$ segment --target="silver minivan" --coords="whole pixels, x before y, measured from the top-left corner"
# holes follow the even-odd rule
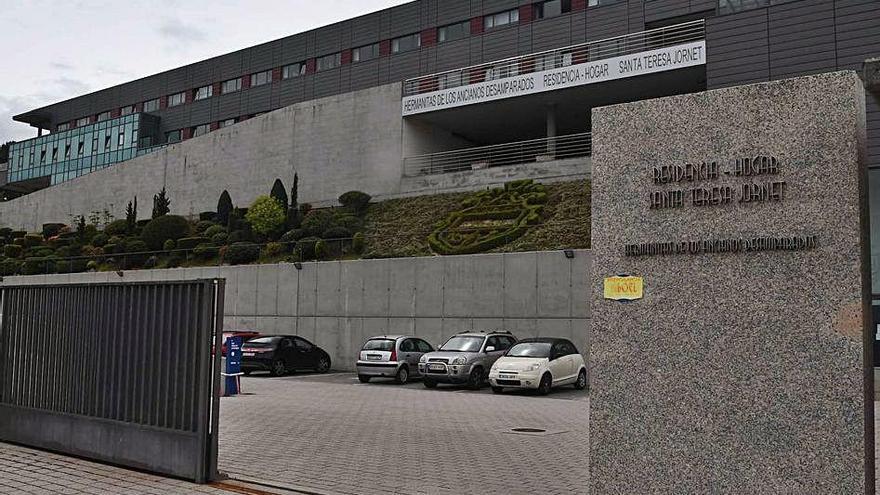
[[[389,336],[376,336],[367,340],[359,353],[356,367],[360,382],[366,383],[375,377],[393,378],[397,384],[407,383],[412,377],[420,376],[419,363],[421,356],[426,353],[434,351],[433,347],[426,341],[418,337],[402,335],[393,335]]]

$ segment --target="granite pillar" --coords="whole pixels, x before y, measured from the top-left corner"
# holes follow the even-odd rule
[[[838,72],[605,107],[593,110],[593,316],[591,342],[590,494],[873,493],[873,374],[865,372],[872,350],[865,345],[869,280],[866,233],[865,132],[864,87],[855,72]],[[603,279],[619,275],[641,276],[645,289],[633,301],[605,299]]]

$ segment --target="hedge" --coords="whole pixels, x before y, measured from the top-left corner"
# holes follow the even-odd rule
[[[250,263],[255,261],[259,258],[260,252],[260,247],[254,243],[242,242],[238,242],[228,246],[226,251],[225,260],[233,265]]]
[[[183,217],[175,215],[164,215],[150,221],[144,228],[141,236],[151,250],[159,250],[163,248],[165,241],[170,239],[176,241],[187,236],[190,230],[189,222]]]
[[[345,207],[359,214],[365,211],[371,199],[371,195],[358,191],[350,191],[343,194],[338,198],[340,203]]]
[[[124,219],[119,219],[121,220],[116,220],[110,223],[105,227],[103,231],[106,235],[110,236],[121,235],[123,236],[128,233],[128,222]]]
[[[177,241],[177,245],[178,249],[184,249],[188,250],[193,249],[199,245],[206,244],[210,242],[210,238],[199,236],[194,237],[188,237],[182,238]]]
[[[349,239],[352,237],[352,233],[350,230],[343,227],[331,227],[323,232],[321,236],[324,239],[331,239],[335,240],[342,239]]]
[[[59,234],[60,232],[66,225],[62,223],[46,223],[42,225],[42,234],[44,238],[48,238],[53,237]]]
[[[3,254],[8,258],[16,258],[20,257],[23,251],[22,246],[15,244],[6,244],[3,249]]]
[[[197,223],[195,227],[195,231],[199,233],[205,233],[209,229],[216,226],[215,223],[208,220],[202,220]]]
[[[205,230],[203,235],[210,238],[220,233],[226,233],[227,231],[225,227],[218,225],[213,225]]]
[[[295,248],[295,252],[299,255],[300,259],[305,260],[313,259],[316,257],[315,248],[316,245],[321,239],[317,237],[307,237],[297,241]]]
[[[304,231],[310,236],[320,236],[325,231],[331,227],[333,222],[333,215],[330,211],[324,210],[313,210],[306,215],[301,226]]]
[[[16,260],[11,260],[7,259],[0,262],[0,275],[5,276],[10,276],[18,274],[21,268],[21,262]]]
[[[196,258],[203,260],[207,260],[217,256],[220,248],[207,244],[200,244],[194,248],[193,253]]]

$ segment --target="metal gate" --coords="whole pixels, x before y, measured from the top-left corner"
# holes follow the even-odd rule
[[[198,280],[162,282],[15,286],[0,286],[0,440],[8,441],[201,482],[216,478],[217,433],[224,280]]]

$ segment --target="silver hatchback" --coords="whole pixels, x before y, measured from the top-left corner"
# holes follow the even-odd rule
[[[363,383],[368,383],[373,377],[380,377],[393,378],[396,383],[403,384],[408,382],[412,377],[420,375],[419,362],[422,355],[435,349],[424,340],[415,336],[396,335],[394,336],[378,336],[368,339],[361,349],[356,366],[359,380]]]

